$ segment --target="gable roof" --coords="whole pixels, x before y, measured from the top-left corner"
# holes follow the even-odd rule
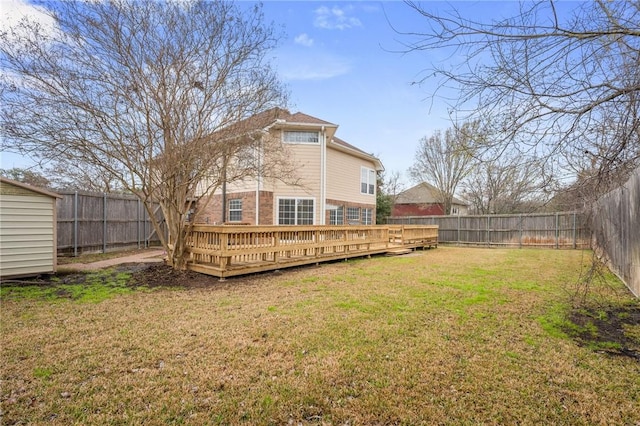
[[[337,127],[337,125],[321,119],[305,114],[301,112],[295,112],[297,113],[291,114],[287,117],[281,117],[288,123],[311,124],[316,124],[328,126],[333,126]]]
[[[371,161],[374,163],[377,171],[385,170],[384,167],[378,158],[354,146],[339,138],[333,136],[338,125],[301,112],[291,113],[286,109],[275,107],[252,116],[236,123],[224,129],[225,134],[229,134],[233,132],[244,134],[251,133],[257,131],[267,130],[272,127],[284,128],[291,126],[309,127],[313,128],[328,127],[334,129],[329,134],[329,147],[334,148]]]
[[[373,155],[366,152],[352,145],[341,139],[334,136],[329,143],[329,147],[334,148],[371,161],[375,164],[375,171],[383,171],[384,167],[382,163],[378,158]]]
[[[337,125],[329,122],[300,112],[292,113],[282,108],[276,107],[256,114],[231,125],[224,129],[232,130],[241,129],[245,131],[252,131],[265,129],[276,124],[285,124],[321,126],[338,127]]]
[[[423,182],[402,192],[396,197],[396,204],[436,204],[440,202],[437,195],[439,191],[436,187],[426,182]],[[451,200],[453,204],[466,206],[467,203],[455,197]]]

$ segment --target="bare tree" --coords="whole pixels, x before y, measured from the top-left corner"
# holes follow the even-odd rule
[[[384,224],[386,220],[391,215],[399,193],[405,189],[401,179],[400,173],[396,170],[389,173],[388,175],[386,171],[379,172],[377,176],[377,184],[378,188],[376,192],[376,224]]]
[[[103,193],[127,193],[128,191],[122,187],[120,179],[101,168],[91,164],[79,164],[61,159],[51,163],[45,170],[54,187],[67,190],[76,189],[87,191]]]
[[[395,170],[386,175],[386,173],[383,177],[383,184],[384,192],[391,197],[392,205],[396,203],[399,194],[406,189],[405,184],[402,179],[402,176],[400,172]]]
[[[489,141],[492,149],[514,149],[529,156],[569,167],[584,157],[598,156],[597,169],[600,180],[616,175],[623,182],[632,166],[640,163],[640,3],[636,1],[597,1],[573,3],[570,10],[567,3],[556,4],[553,0],[521,3],[517,16],[497,21],[481,21],[458,10],[438,14],[432,4],[411,2],[406,3],[425,18],[425,29],[404,34],[414,40],[406,42],[407,50],[431,52],[439,48],[450,54],[448,61],[427,68],[423,82],[434,77],[439,78],[439,88],[453,88],[459,95],[450,107],[459,116],[492,124]]]
[[[474,161],[474,150],[480,137],[479,127],[477,123],[468,122],[459,127],[449,128],[444,133],[437,131],[431,136],[422,138],[416,152],[414,163],[408,172],[416,182],[429,182],[439,190],[439,202],[443,204],[445,214],[450,214],[454,195],[459,185],[472,168]]]
[[[248,7],[221,1],[191,1],[169,2],[126,1],[46,2],[44,11],[55,24],[52,28],[27,20],[3,32],[0,43],[0,92],[2,101],[1,126],[4,139],[2,148],[19,152],[44,161],[56,160],[100,170],[106,180],[116,178],[121,188],[139,195],[152,219],[151,202],[158,201],[169,231],[166,239],[158,221],[153,222],[173,266],[180,269],[186,266],[185,247],[190,225],[184,223],[197,196],[204,205],[222,183],[243,179],[256,173],[257,167],[276,172],[278,155],[267,156],[274,159],[273,168],[258,159],[266,150],[278,148],[254,128],[246,129],[239,125],[246,117],[285,102],[283,89],[264,55],[277,44],[277,37],[272,26],[264,24],[260,6]]]
[[[47,188],[51,188],[51,182],[49,178],[41,173],[30,169],[18,168],[12,168],[10,169],[0,169],[0,175],[12,180],[24,183],[38,187]]]
[[[534,159],[529,159],[518,156],[508,156],[504,155],[500,157],[478,162],[462,184],[462,196],[471,203],[471,209],[476,214],[497,214],[530,213],[534,209],[542,208],[548,196],[545,190],[551,186],[551,175],[547,174],[541,162]]]

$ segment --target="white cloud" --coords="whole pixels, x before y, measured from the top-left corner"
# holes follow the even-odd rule
[[[363,26],[361,22],[358,18],[347,15],[354,9],[350,7],[341,8],[337,6],[330,8],[325,6],[321,6],[314,11],[315,15],[314,24],[315,27],[326,29],[337,29],[342,30],[357,27]]]
[[[307,35],[309,34],[303,33],[294,38],[295,43],[303,46],[310,47],[314,44],[314,40]]]
[[[300,80],[324,80],[346,74],[351,71],[352,67],[350,60],[339,56],[328,53],[313,53],[309,50],[302,50],[298,49],[294,51],[281,52],[278,63],[281,77],[285,80],[289,81]]]
[[[7,30],[18,25],[25,18],[38,23],[46,30],[51,31],[55,30],[56,26],[55,21],[48,15],[44,12],[43,8],[27,3],[21,0],[0,0],[2,3],[0,17],[0,28]]]

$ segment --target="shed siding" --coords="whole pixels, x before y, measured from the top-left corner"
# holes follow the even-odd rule
[[[44,273],[50,273],[55,271],[55,234],[54,199],[45,195],[22,191],[16,191],[19,195],[12,195],[4,191],[0,196],[0,275],[4,277]]]

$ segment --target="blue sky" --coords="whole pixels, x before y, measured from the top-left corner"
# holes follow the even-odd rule
[[[414,152],[420,138],[439,128],[446,128],[449,124],[445,105],[441,102],[430,102],[429,92],[433,89],[410,84],[422,77],[421,72],[431,61],[423,53],[406,54],[398,53],[405,48],[400,42],[409,40],[395,32],[388,22],[401,29],[417,29],[422,24],[420,16],[403,2],[297,2],[268,1],[263,4],[266,18],[285,25],[286,38],[276,53],[276,64],[282,77],[290,88],[292,108],[339,125],[337,136],[380,158],[388,171],[396,170],[404,173],[413,161]]]
[[[421,137],[429,135],[436,129],[444,129],[450,126],[445,99],[429,97],[436,90],[435,82],[420,86],[410,84],[423,77],[422,71],[432,63],[448,58],[443,52],[416,52],[404,54],[402,42],[410,41],[407,37],[395,32],[390,23],[399,30],[420,31],[426,24],[424,19],[414,10],[401,1],[372,2],[364,1],[343,2],[307,1],[267,1],[262,4],[266,19],[282,29],[284,36],[278,49],[273,52],[273,60],[290,93],[290,110],[303,112],[339,125],[337,136],[380,158],[388,171],[398,171],[404,175],[413,162],[415,150]],[[454,8],[495,18],[517,5],[512,2],[456,2],[452,3],[428,2],[429,7],[443,12]],[[27,167],[31,162],[15,155],[2,153],[2,168]],[[5,18],[9,12],[8,0],[0,0]]]

